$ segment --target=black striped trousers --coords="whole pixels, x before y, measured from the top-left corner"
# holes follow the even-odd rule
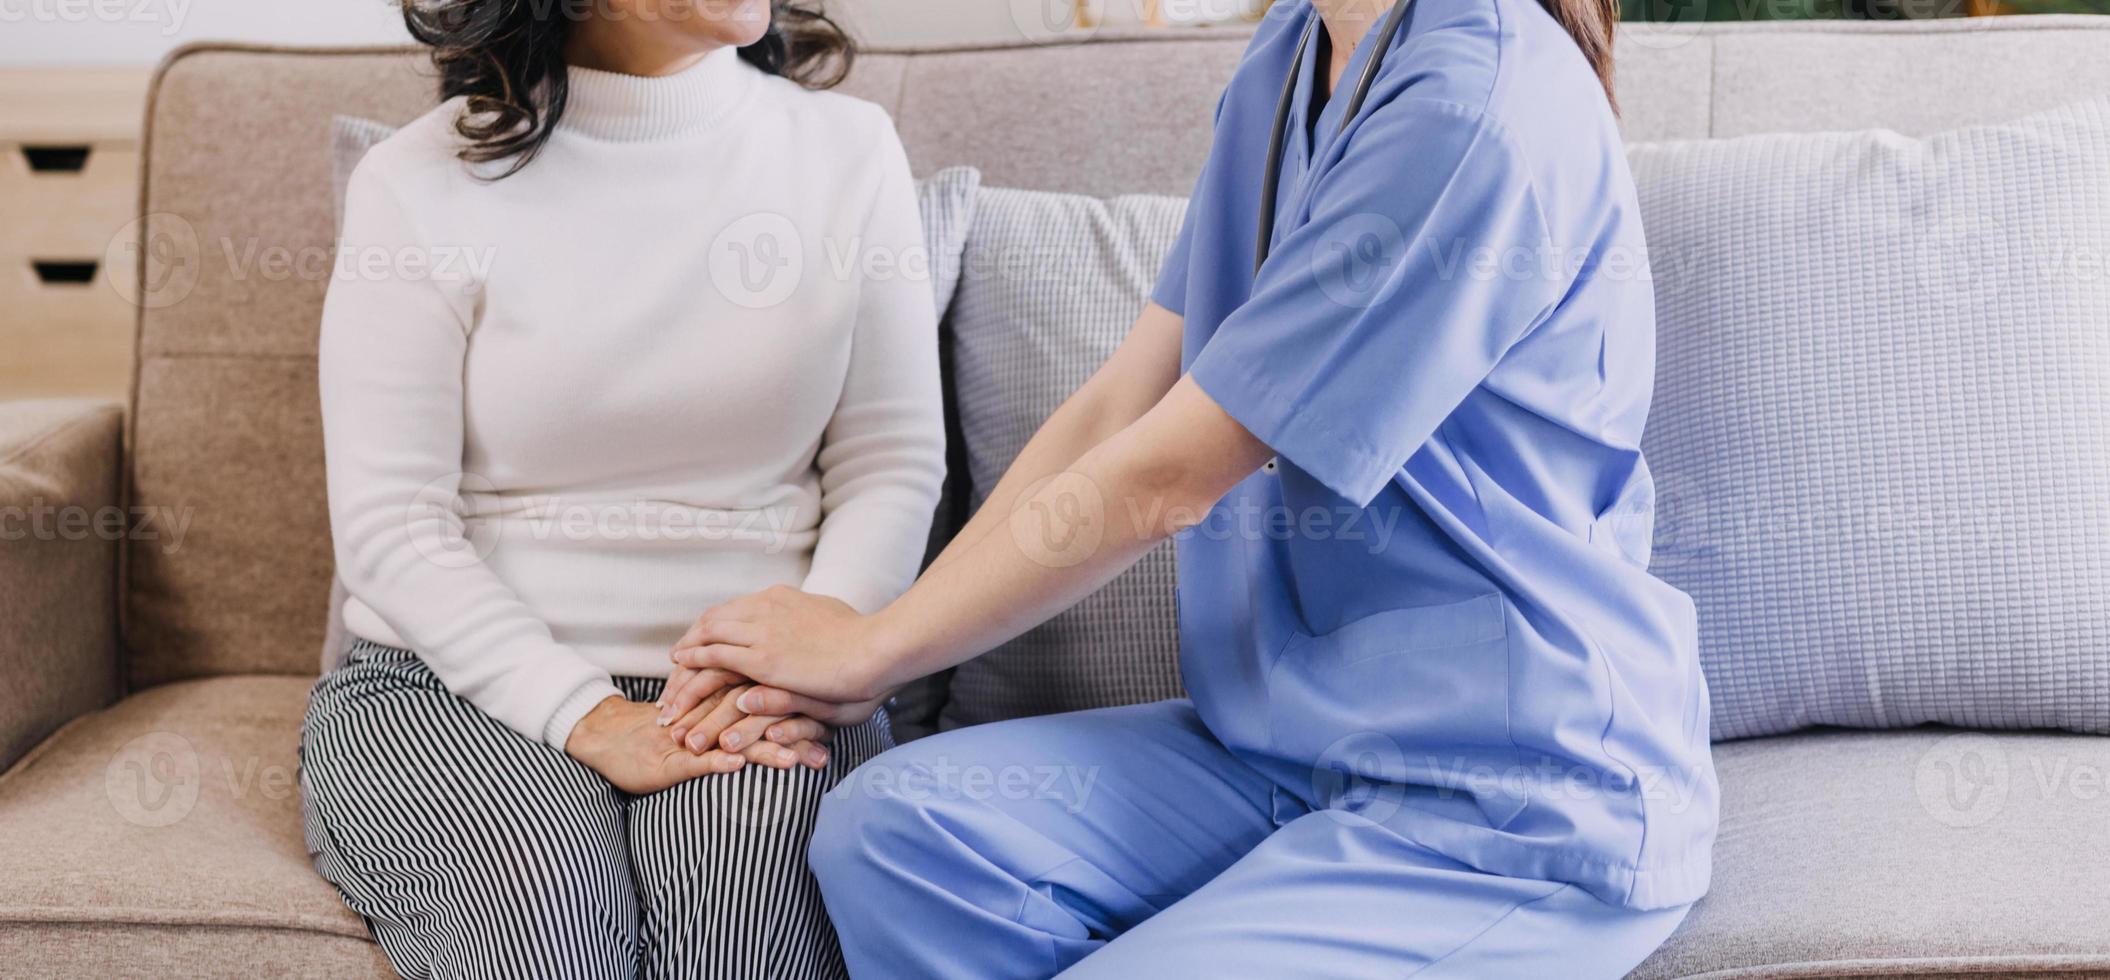
[[[525,738],[448,691],[414,653],[355,640],[348,666],[321,679],[312,693],[300,749],[307,842],[319,871],[363,917],[395,968],[406,977],[827,979],[847,976],[838,943],[804,858],[823,792],[890,743],[884,717],[837,734],[829,770],[776,770],[751,764],[734,774],[707,776],[646,797],[626,794],[559,750]],[[632,701],[657,698],[663,678],[617,678],[617,685]]]

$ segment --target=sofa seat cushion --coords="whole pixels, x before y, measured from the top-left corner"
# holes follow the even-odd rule
[[[185,682],[154,688],[69,723],[0,779],[0,870],[0,960],[39,975],[220,975],[237,968],[262,975],[385,976],[387,965],[362,923],[312,869],[303,844],[296,767],[298,732],[310,678],[241,676]]]
[[[1637,980],[1881,976],[2070,976],[2110,972],[2110,741],[2105,737],[2050,734],[1975,734],[1941,728],[1874,733],[1825,732],[1725,743],[1715,746],[1723,799],[1713,887],[1676,935],[1632,976]]]

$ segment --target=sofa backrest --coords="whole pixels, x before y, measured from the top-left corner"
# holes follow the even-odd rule
[[[402,50],[293,50],[211,45],[184,49],[163,65],[148,107],[142,215],[158,281],[143,289],[130,432],[129,489],[152,526],[126,545],[124,607],[130,681],[135,687],[226,673],[312,673],[323,629],[331,569],[315,371],[318,318],[333,258],[328,124],[338,113],[402,124],[431,105],[434,85],[421,56]],[[2110,18],[2051,16],[1927,22],[1628,26],[1618,48],[1620,99],[1630,140],[1699,138],[1764,132],[1887,127],[1913,134],[2010,117],[2110,89]],[[1129,34],[1072,42],[876,51],[862,60],[847,89],[892,111],[919,174],[953,163],[981,167],[987,184],[1095,194],[1187,192],[1204,155],[1215,96],[1243,50],[1244,34],[1232,30]]]

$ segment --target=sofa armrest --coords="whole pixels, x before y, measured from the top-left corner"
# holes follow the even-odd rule
[[[109,703],[118,690],[117,566],[120,542],[129,529],[120,498],[123,409],[114,403],[70,400],[0,402],[0,770],[4,770],[64,722]]]

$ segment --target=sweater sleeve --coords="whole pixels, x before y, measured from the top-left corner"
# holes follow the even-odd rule
[[[888,269],[887,274],[868,274],[860,286],[849,367],[841,399],[824,433],[817,463],[821,476],[823,522],[804,590],[837,598],[862,612],[871,613],[892,601],[915,580],[946,468],[935,312],[926,256],[915,188],[904,150],[890,126],[876,154],[880,176],[877,195],[863,226],[861,250],[876,250],[896,261],[860,263],[866,269]]]
[[[463,370],[478,283],[437,273],[434,244],[423,239],[394,188],[374,173],[371,159],[354,173],[348,192],[338,269],[324,304],[319,359],[329,504],[337,567],[349,593],[376,613],[454,692],[528,738],[562,749],[574,724],[605,696],[621,696],[606,673],[554,639],[550,629],[483,560],[489,544],[466,532],[461,493],[481,478],[464,473]]]

